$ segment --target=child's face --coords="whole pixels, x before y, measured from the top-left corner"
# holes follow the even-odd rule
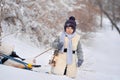
[[[68,34],[72,34],[73,32],[73,28],[71,27],[66,27],[66,33]]]

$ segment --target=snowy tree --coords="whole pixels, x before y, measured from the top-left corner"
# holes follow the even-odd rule
[[[1,35],[2,31],[2,27],[1,25],[2,17],[2,8],[3,4],[2,6],[2,0],[0,2],[0,47],[1,45],[2,33]]]
[[[0,27],[0,47],[1,45],[1,35],[2,29],[0,25]]]
[[[112,5],[112,10],[109,10],[110,12],[106,12],[108,11],[106,9],[102,7],[102,3],[101,0],[97,0],[98,5],[100,9],[107,17],[110,21],[112,25],[112,29],[114,26],[115,28],[119,33],[120,35],[120,30],[115,21],[115,17],[117,14],[116,15],[113,9],[115,9],[114,5],[115,7],[115,5],[114,1],[111,1]],[[112,15],[113,18],[111,18],[111,14],[110,13],[111,11]],[[117,6],[118,6],[118,5],[117,4]]]
[[[100,12],[102,17],[102,12],[95,7],[96,5],[96,0],[62,0],[58,1],[52,0],[46,1],[48,0],[2,0],[1,3],[2,1],[1,11],[2,9],[1,16],[1,27],[3,28],[3,25],[6,30],[2,29],[4,34],[13,34],[14,36],[15,37],[21,40],[31,44],[33,45],[34,44],[39,47],[41,46],[39,45],[47,45],[52,41],[51,39],[56,37],[58,33],[62,31],[64,26],[65,21],[67,20],[70,15],[75,16],[77,21],[77,28],[82,32],[88,33],[91,32],[96,31],[98,25],[96,21],[96,17]],[[102,6],[103,4],[103,8],[107,8],[107,4],[104,4],[109,0],[104,0]],[[117,5],[116,7],[116,2],[113,8],[115,8],[114,15],[115,14],[116,16],[116,10],[118,9],[119,9]],[[118,1],[120,0],[115,0]],[[117,9],[116,8],[117,7]]]

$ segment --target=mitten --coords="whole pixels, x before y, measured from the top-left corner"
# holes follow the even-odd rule
[[[78,59],[78,67],[80,67],[82,65],[83,61],[84,60]]]

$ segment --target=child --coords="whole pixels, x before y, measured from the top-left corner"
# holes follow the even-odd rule
[[[54,41],[52,44],[52,47],[58,50],[59,51],[58,54],[55,59],[55,64],[56,65],[52,66],[51,73],[59,75],[66,75],[72,78],[75,78],[76,76],[77,71],[77,67],[80,67],[83,62],[83,55],[81,46],[80,41],[80,37],[76,32],[76,24],[75,17],[72,16],[68,18],[70,19],[66,21],[64,26],[64,30],[60,36],[56,39]]]

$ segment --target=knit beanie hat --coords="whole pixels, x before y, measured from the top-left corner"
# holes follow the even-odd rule
[[[72,16],[70,17],[69,18],[65,23],[64,28],[65,32],[67,27],[72,27],[73,31],[73,34],[76,30],[76,24],[75,17]]]

